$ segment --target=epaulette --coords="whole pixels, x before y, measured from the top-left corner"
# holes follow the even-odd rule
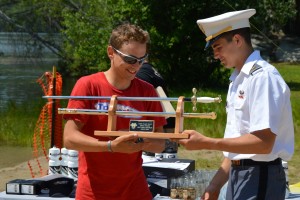
[[[255,71],[256,71],[262,68],[262,67],[257,64],[254,64],[250,71],[250,73],[253,77]]]

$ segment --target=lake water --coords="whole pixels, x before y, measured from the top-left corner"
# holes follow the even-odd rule
[[[5,109],[9,101],[13,102],[17,104],[28,103],[33,103],[44,95],[41,86],[35,81],[47,71],[52,72],[53,66],[57,66],[58,60],[57,56],[51,51],[43,45],[34,41],[28,33],[16,32],[0,32],[0,110]],[[63,94],[64,92],[68,93],[67,89],[73,86],[68,86],[69,80],[63,78]],[[53,34],[51,39],[59,45],[61,41],[59,35],[60,34]],[[45,33],[37,33],[41,38],[50,37]]]
[[[11,102],[15,103],[18,105],[25,103],[31,104],[42,98],[44,94],[41,87],[36,81],[47,71],[52,72],[53,66],[57,66],[57,59],[54,58],[50,59],[35,59],[13,58],[0,58],[0,110],[6,109],[8,103]],[[69,94],[75,80],[63,78],[63,94]]]
[[[14,105],[14,104],[22,106],[23,104],[28,105],[34,105],[41,100],[44,95],[41,86],[36,82],[46,71],[53,72],[53,66],[57,66],[58,62],[57,56],[43,45],[36,45],[37,43],[32,40],[31,36],[25,33],[11,33],[0,32],[0,112],[5,111],[10,104]],[[0,161],[0,168],[8,167],[12,167],[22,162],[27,161],[32,158],[32,148],[30,147],[6,146],[0,145],[0,158],[9,158],[8,160],[2,159]],[[63,77],[63,95],[69,95],[76,80]],[[59,34],[53,36],[55,42],[60,43]],[[39,33],[40,37],[46,37],[45,33]]]
[[[9,102],[13,102],[17,105],[27,104],[25,105],[34,105],[37,101],[41,100],[44,95],[41,87],[36,81],[47,71],[52,72],[53,68],[53,65],[57,66],[57,59],[53,58],[49,59],[35,59],[13,58],[14,57],[6,58],[0,57],[0,112],[6,109]],[[22,162],[27,161],[32,158],[32,147],[4,146],[0,146],[0,158],[11,158],[7,160],[3,159],[0,160],[0,169],[7,167],[12,167]],[[75,82],[75,79],[68,79],[63,77],[63,95],[69,95],[73,86]]]

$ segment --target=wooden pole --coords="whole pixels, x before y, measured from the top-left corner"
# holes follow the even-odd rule
[[[117,104],[117,95],[113,95],[110,102],[108,113],[108,121],[107,130],[108,132],[113,131],[117,130],[116,129],[116,122],[117,114],[116,116]]]
[[[51,147],[54,147],[55,145],[55,126],[56,110],[56,100],[54,99],[52,99],[52,117],[51,134]],[[56,94],[56,68],[57,67],[53,66],[53,83],[52,92],[52,96],[55,96]]]

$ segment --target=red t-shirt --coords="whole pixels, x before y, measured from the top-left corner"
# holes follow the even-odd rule
[[[141,152],[129,154],[121,153],[99,152],[79,152],[79,159],[78,180],[76,194],[76,200],[87,200],[91,199],[96,200],[148,200],[152,199],[142,167],[142,163]],[[145,82],[139,79],[135,78],[128,89],[124,90],[118,90],[109,84],[103,72],[99,72],[79,79],[73,89],[71,96],[110,96],[115,95],[119,96],[140,97],[152,97],[157,95],[152,85]],[[94,130],[107,130],[107,126],[108,122],[107,115],[64,115],[64,119],[70,119],[77,120],[85,124],[82,129],[83,133],[96,138],[100,140],[107,141],[108,137],[99,137],[94,135]],[[117,110],[128,111],[140,111],[161,112],[162,110],[160,102],[146,101],[118,101]],[[70,100],[67,108],[88,109],[94,109],[107,110],[109,106],[109,100]],[[164,117],[121,116],[120,116],[117,119],[116,130],[129,129],[129,125],[130,119],[145,119],[154,120],[155,127],[163,126],[166,122]]]

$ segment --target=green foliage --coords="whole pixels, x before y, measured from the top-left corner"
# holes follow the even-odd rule
[[[171,87],[181,88],[202,87],[212,86],[219,87],[227,86],[229,71],[221,67],[218,62],[213,61],[212,52],[202,50],[205,45],[204,35],[197,26],[196,21],[201,18],[204,18],[230,11],[251,8],[257,8],[257,13],[253,20],[254,27],[263,31],[260,27],[272,28],[268,24],[276,23],[276,27],[282,27],[287,19],[291,18],[296,13],[290,12],[284,16],[280,16],[288,12],[287,8],[294,8],[292,2],[288,3],[284,9],[281,7],[281,13],[272,18],[268,18],[267,12],[271,8],[270,5],[278,1],[247,1],[237,2],[233,0],[216,0],[214,4],[208,1],[178,0],[145,1],[128,0],[116,9],[114,15],[121,19],[136,23],[149,31],[151,38],[150,61],[161,73]],[[273,12],[277,13],[276,8]],[[262,18],[266,20],[259,20]]]
[[[109,66],[107,61],[106,50],[109,34],[111,30],[111,21],[108,14],[108,6],[105,1],[94,0],[90,0],[88,4],[84,1],[78,3],[76,8],[67,7],[62,10],[62,15],[63,19],[62,23],[65,28],[61,31],[66,37],[64,44],[65,52],[70,59],[69,66],[70,67],[69,71],[76,75],[82,75],[104,70]]]
[[[249,1],[222,0],[210,1],[178,0],[155,0],[151,1],[143,0],[91,0],[87,1],[79,0],[18,0],[14,1],[2,0],[3,4],[0,5],[0,11],[2,8],[13,21],[9,24],[15,24],[15,30],[33,32],[46,32],[51,34],[57,32],[61,34],[62,41],[60,46],[56,46],[57,41],[43,41],[43,44],[53,46],[62,60],[58,71],[75,76],[80,76],[98,71],[106,70],[109,66],[106,50],[108,38],[112,28],[123,21],[128,21],[139,25],[150,33],[151,41],[150,60],[161,73],[171,87],[183,88],[212,86],[219,87],[226,85],[229,71],[222,68],[213,58],[211,52],[203,50],[205,43],[205,36],[197,26],[196,21],[201,18],[209,17],[226,12],[250,8],[255,8],[257,13],[250,21],[255,32],[266,35],[277,32],[296,14],[295,4],[294,0],[283,1],[279,0]]]
[[[284,0],[286,1],[278,0],[264,0],[259,3],[258,6],[259,11],[262,13],[261,22],[261,27],[265,27],[264,31],[268,33],[276,34],[277,33],[281,30],[283,26],[287,23],[289,19],[293,18],[296,14],[297,12],[295,8],[296,7],[295,2],[295,0]]]
[[[150,61],[160,72],[165,78],[168,84],[178,88],[200,87],[209,84],[219,86],[224,82],[218,80],[222,79],[224,70],[220,70],[219,64],[212,62],[207,62],[207,60],[212,60],[210,55],[202,51],[205,43],[201,32],[197,26],[196,21],[199,17],[201,13],[205,12],[205,6],[200,6],[204,3],[196,2],[191,0],[187,1],[174,1],[170,0],[156,1],[131,1],[126,1],[126,2],[118,12],[118,16],[122,16],[123,20],[131,21],[141,26],[149,32],[151,37],[150,57]],[[144,9],[136,9],[139,7],[144,7]]]

